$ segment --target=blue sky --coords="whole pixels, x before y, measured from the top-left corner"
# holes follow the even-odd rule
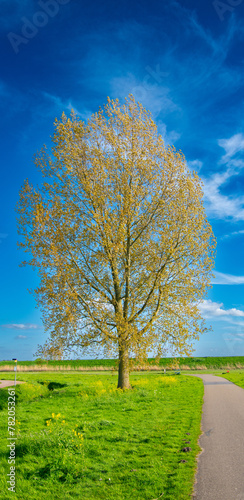
[[[130,92],[150,111],[165,141],[182,150],[190,167],[198,172],[203,181],[207,214],[217,238],[217,252],[214,285],[200,307],[208,325],[212,325],[213,331],[204,335],[195,344],[195,356],[244,355],[244,261],[243,257],[244,229],[244,89],[243,84],[244,0],[197,0],[136,2],[132,0],[85,2],[78,0],[0,0],[1,18],[0,34],[1,68],[0,84],[1,132],[1,169],[0,274],[1,278],[0,345],[0,360],[16,357],[21,360],[33,359],[33,352],[47,339],[42,327],[41,316],[28,289],[34,289],[38,283],[37,274],[30,268],[18,267],[24,255],[17,248],[16,214],[15,209],[20,188],[27,177],[34,185],[41,181],[33,163],[33,156],[45,143],[49,145],[55,117],[60,117],[63,110],[67,114],[72,108],[85,120],[111,97],[123,100]]]

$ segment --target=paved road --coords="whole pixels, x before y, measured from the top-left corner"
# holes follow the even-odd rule
[[[10,386],[14,386],[14,381],[12,380],[0,380],[0,388],[8,387]],[[16,381],[16,385],[17,384],[25,383],[23,381]]]
[[[193,500],[244,500],[244,390],[223,378],[207,374],[205,375],[197,375],[204,381],[204,400],[202,422],[202,430],[203,434],[200,438],[199,443],[203,450],[199,457],[195,488],[195,492],[193,496]]]

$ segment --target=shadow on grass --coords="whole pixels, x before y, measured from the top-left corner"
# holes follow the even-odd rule
[[[48,381],[47,388],[51,391],[55,390],[53,389],[58,389],[62,388],[67,387],[68,384],[64,383],[63,385],[63,383],[55,382],[50,381],[49,383]],[[42,385],[46,385],[46,383],[42,381],[38,381],[38,383]]]

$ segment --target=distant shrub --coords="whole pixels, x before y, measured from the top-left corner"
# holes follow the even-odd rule
[[[41,365],[46,364],[46,360],[45,360],[41,358],[37,358],[35,361],[36,364]]]

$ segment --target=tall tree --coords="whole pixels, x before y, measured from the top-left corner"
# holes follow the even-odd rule
[[[129,388],[129,356],[157,352],[159,356],[166,346],[175,354],[189,354],[192,350],[192,342],[205,329],[197,305],[206,293],[212,275],[215,241],[204,210],[201,182],[196,173],[191,173],[181,152],[170,146],[166,147],[149,113],[130,95],[123,106],[109,98],[107,105],[92,116],[86,125],[73,114],[68,118],[63,114],[60,121],[56,120],[52,150],[49,154],[45,146],[34,160],[44,176],[42,187],[35,189],[26,181],[20,193],[18,227],[22,240],[19,246],[33,254],[29,264],[39,269],[40,285],[35,291],[38,302],[42,309],[44,324],[51,337],[43,348],[46,352],[65,351],[77,346],[83,349],[97,345],[106,350],[118,353],[119,363],[118,388]]]

